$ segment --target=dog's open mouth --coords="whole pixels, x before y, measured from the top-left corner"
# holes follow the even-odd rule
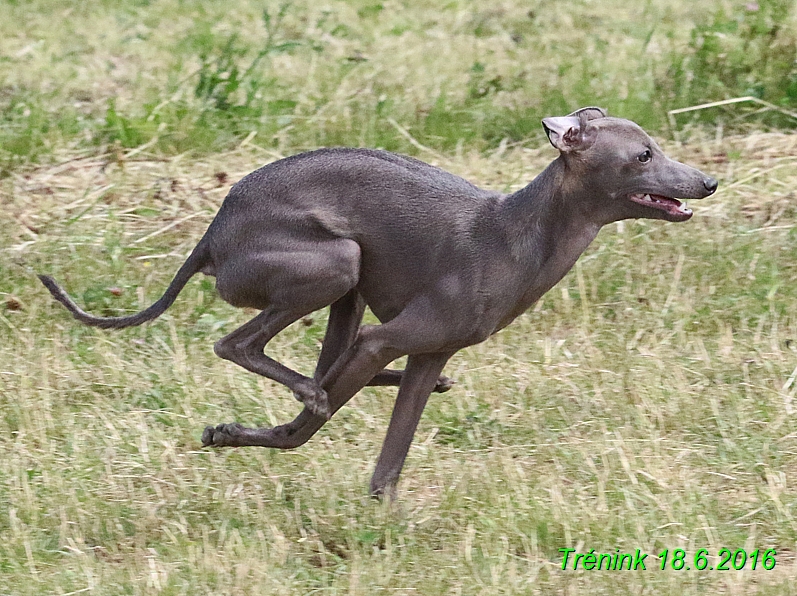
[[[676,218],[688,218],[692,216],[692,211],[687,205],[674,198],[671,198],[660,195],[640,193],[629,195],[629,200],[651,208],[663,211],[669,215]]]

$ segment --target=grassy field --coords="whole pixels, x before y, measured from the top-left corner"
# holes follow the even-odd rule
[[[681,117],[682,144],[666,128],[666,109],[750,93],[797,110],[797,11],[787,2],[545,2],[342,2],[265,5],[252,2],[37,2],[0,3],[0,434],[0,594],[760,594],[794,594],[797,577],[797,139],[787,116],[734,108]],[[92,313],[113,314],[141,309],[157,298],[214,215],[231,183],[265,162],[322,144],[380,146],[413,154],[489,188],[511,192],[532,178],[555,156],[539,130],[539,119],[592,103],[639,121],[655,133],[670,155],[718,177],[722,188],[687,223],[627,222],[607,227],[569,275],[528,313],[484,344],[461,351],[445,369],[458,385],[430,400],[405,467],[397,504],[391,507],[367,498],[368,482],[389,418],[396,389],[366,388],[307,445],[293,452],[200,449],[203,425],[220,421],[269,426],[292,419],[300,407],[287,390],[213,356],[212,342],[253,315],[222,303],[209,279],[197,275],[162,319],[143,327],[110,333],[79,326],[36,280],[34,272],[51,273]],[[774,570],[659,570],[658,552],[683,548],[690,566],[698,549],[707,549],[713,567],[722,548],[778,551]],[[300,370],[311,371],[326,322],[322,312],[282,333],[270,345],[272,356]],[[563,571],[560,548],[647,553],[646,571]]]

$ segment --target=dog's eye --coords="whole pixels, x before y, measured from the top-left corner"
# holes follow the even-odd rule
[[[652,154],[650,150],[646,150],[637,157],[638,161],[642,163],[646,163],[650,161],[652,157]]]

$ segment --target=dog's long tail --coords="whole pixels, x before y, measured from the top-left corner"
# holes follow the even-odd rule
[[[142,324],[159,316],[171,306],[180,292],[192,276],[201,270],[210,260],[210,252],[206,241],[203,237],[194,249],[188,258],[180,268],[161,298],[146,309],[133,315],[117,317],[98,317],[90,314],[81,309],[55,281],[52,277],[44,275],[37,276],[57,301],[63,304],[73,315],[77,320],[87,325],[102,328],[123,328]]]

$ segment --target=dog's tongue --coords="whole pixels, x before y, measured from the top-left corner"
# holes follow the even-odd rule
[[[691,215],[693,211],[676,199],[654,194],[638,194],[631,196],[631,199],[641,204],[646,205],[660,209],[671,214]]]
[[[672,213],[692,213],[691,209],[682,204],[679,200],[659,195],[649,195],[654,202],[664,206],[666,211]]]

